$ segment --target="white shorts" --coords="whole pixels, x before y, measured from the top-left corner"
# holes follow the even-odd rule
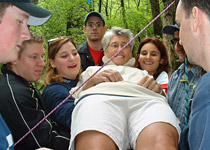
[[[131,146],[134,150],[136,146],[136,141],[141,131],[147,126],[155,122],[165,122],[170,124],[176,128],[178,133],[180,134],[180,129],[175,115],[169,106],[167,102],[162,99],[163,98],[150,99],[135,97],[127,97],[107,95],[89,95],[80,100],[74,109],[72,116],[71,133],[71,139],[69,149],[74,150],[75,148],[75,137],[80,133],[84,131],[91,130],[95,130],[103,133],[109,136],[116,144],[120,150],[125,150]]]

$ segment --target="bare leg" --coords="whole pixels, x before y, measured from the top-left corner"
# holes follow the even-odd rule
[[[178,148],[178,133],[176,129],[171,125],[167,123],[159,122],[155,123],[154,123],[146,127],[140,134],[137,139],[136,148],[136,150],[177,150]]]
[[[100,132],[91,130],[89,131],[85,131],[81,133],[76,136],[76,150],[117,150],[117,147],[113,140],[108,136]]]

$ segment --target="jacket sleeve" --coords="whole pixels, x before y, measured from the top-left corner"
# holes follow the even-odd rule
[[[53,115],[53,119],[58,123],[68,127],[70,128],[71,120],[71,115],[74,108],[74,98],[72,97],[65,99],[69,96],[69,90],[63,86],[58,84],[55,85],[51,86],[50,87],[45,89],[42,95],[43,97],[44,102],[46,107],[48,111],[50,111],[60,104],[62,102],[66,99],[67,100],[57,109]]]

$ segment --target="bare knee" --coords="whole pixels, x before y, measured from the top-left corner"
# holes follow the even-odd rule
[[[159,150],[174,150],[178,149],[178,133],[176,129],[171,125],[167,123],[159,122],[155,123],[154,123],[146,127],[140,134],[137,140],[136,147],[137,150]]]
[[[117,147],[113,140],[108,136],[107,135],[97,131],[91,130],[87,131],[85,131],[77,135],[75,141],[76,150],[108,150],[116,150],[117,148]]]

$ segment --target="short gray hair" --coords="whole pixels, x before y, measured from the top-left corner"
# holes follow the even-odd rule
[[[108,48],[111,38],[116,35],[125,36],[127,37],[129,41],[133,38],[133,34],[129,29],[125,29],[120,27],[113,27],[105,33],[102,40],[102,46],[104,51],[106,51]],[[129,44],[131,47],[131,52],[133,51],[133,47],[134,47],[135,42],[134,40]]]

